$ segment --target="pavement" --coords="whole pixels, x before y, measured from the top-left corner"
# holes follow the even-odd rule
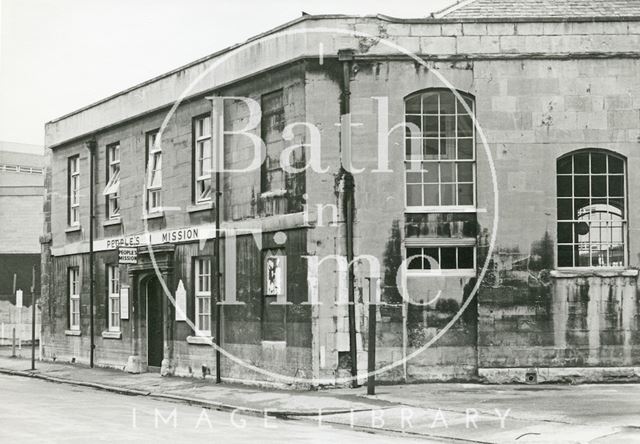
[[[538,385],[426,384],[385,385],[376,387],[376,395],[368,396],[364,387],[353,389],[327,389],[319,391],[291,391],[260,388],[229,384],[216,384],[211,381],[194,378],[162,377],[156,373],[133,375],[118,370],[99,368],[90,369],[80,365],[37,361],[35,371],[31,371],[29,359],[11,358],[0,349],[0,373],[38,378],[53,382],[93,388],[121,394],[150,398],[214,410],[311,422],[319,427],[328,426],[446,442],[476,442],[485,443],[520,442],[597,443],[640,442],[640,384]]]
[[[146,396],[183,402],[212,409],[226,411],[241,410],[246,414],[263,416],[266,411],[268,415],[284,418],[294,416],[316,416],[320,410],[327,414],[339,413],[385,407],[391,404],[381,400],[360,399],[346,394],[337,395],[327,391],[320,392],[306,391],[272,390],[235,384],[215,384],[212,379],[172,377],[162,377],[157,373],[130,374],[117,369],[101,368],[90,368],[84,365],[44,361],[36,363],[36,371],[30,371],[30,351],[17,352],[19,358],[11,358],[9,350],[0,349],[0,373],[33,377],[59,383],[65,383],[105,390],[127,395]]]

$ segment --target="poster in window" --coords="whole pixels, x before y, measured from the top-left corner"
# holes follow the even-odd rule
[[[122,286],[120,290],[120,318],[124,320],[129,320],[129,286]]]
[[[265,271],[265,276],[266,280],[265,287],[265,294],[268,296],[277,296],[283,294],[283,287],[284,281],[283,276],[284,256],[269,256],[266,258]]]

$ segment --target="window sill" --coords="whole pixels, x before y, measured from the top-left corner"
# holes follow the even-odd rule
[[[142,220],[146,220],[163,218],[165,214],[164,215],[164,210],[159,210],[161,211],[157,211],[146,214],[142,216]]]
[[[75,226],[71,226],[65,229],[65,233],[71,233],[80,232],[82,229],[83,228],[79,225]]]
[[[198,203],[194,205],[190,205],[186,208],[188,213],[192,213],[204,211],[211,211],[213,208],[213,203],[211,202],[205,202],[201,203]]]
[[[186,339],[187,343],[194,345],[212,345],[213,341],[213,338],[209,336],[188,336]]]
[[[79,330],[65,330],[65,335],[68,336],[81,336],[81,331]]]
[[[436,246],[440,247],[455,246],[476,246],[477,242],[476,237],[459,237],[461,238],[453,237],[406,237],[404,242],[407,247],[421,247]]]
[[[287,190],[285,189],[280,189],[278,190],[273,190],[264,192],[260,194],[260,198],[264,199],[269,198],[285,196],[287,194]]]
[[[430,270],[407,270],[406,274],[407,278],[414,277],[476,277],[476,271],[472,269],[466,270],[453,270],[447,269],[445,270],[440,270],[436,271]]]
[[[286,340],[262,340],[261,343],[262,346],[281,347],[286,347]]]
[[[122,337],[122,332],[120,331],[103,331],[101,335],[103,339],[121,339]]]
[[[118,219],[110,219],[103,222],[103,226],[112,226],[121,225],[122,221],[120,217],[116,218]]]
[[[636,269],[616,268],[584,267],[586,268],[562,268],[550,271],[551,277],[563,279],[561,278],[595,277],[637,277],[640,271]]]
[[[409,214],[414,213],[477,213],[478,209],[474,206],[412,206],[406,206],[404,212]]]

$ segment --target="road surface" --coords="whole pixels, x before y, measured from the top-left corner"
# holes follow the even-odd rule
[[[334,428],[323,424],[321,428],[312,421],[291,421],[214,411],[141,396],[128,396],[86,388],[16,376],[0,375],[0,443],[84,443],[102,441],[106,442],[201,443],[272,443],[294,442],[317,443],[353,443],[372,444],[377,443],[418,442],[406,437],[364,433],[342,427]]]

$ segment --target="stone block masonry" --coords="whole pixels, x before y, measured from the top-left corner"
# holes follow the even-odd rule
[[[264,106],[260,124],[248,132],[267,141],[267,160],[259,171],[224,175],[222,220],[230,227],[262,227],[259,244],[249,234],[223,240],[223,249],[237,251],[236,270],[226,263],[221,295],[245,304],[225,305],[220,320],[209,310],[211,326],[219,320],[223,326],[221,341],[227,351],[270,372],[331,384],[350,373],[348,309],[335,303],[346,294],[348,276],[332,259],[311,272],[306,257],[345,256],[348,250],[340,151],[347,133],[339,126],[347,97],[351,106],[353,165],[365,171],[354,175],[353,265],[357,360],[361,373],[367,356],[368,279],[380,275],[383,305],[378,311],[377,367],[402,362],[379,378],[387,382],[442,380],[525,378],[534,371],[542,381],[564,373],[555,369],[581,368],[595,380],[639,366],[637,275],[640,241],[632,234],[640,215],[634,190],[640,189],[636,176],[639,110],[637,31],[632,22],[508,22],[396,21],[379,18],[308,18],[290,25],[293,30],[328,25],[385,38],[428,59],[424,67],[371,37],[309,33],[307,37],[261,36],[249,54],[240,55],[194,90],[194,96],[180,106],[163,136],[163,215],[144,220],[145,134],[161,125],[171,94],[216,60],[219,54],[47,125],[47,139],[52,159],[48,182],[54,190],[46,204],[43,293],[47,292],[44,320],[45,357],[66,360],[87,360],[88,182],[81,179],[80,230],[69,230],[67,222],[67,157],[79,153],[82,175],[89,161],[83,144],[88,134],[94,134],[100,147],[96,161],[100,172],[105,165],[105,145],[118,141],[121,145],[121,221],[106,221],[105,204],[98,198],[96,237],[101,240],[152,231],[188,230],[212,223],[212,206],[193,201],[194,119],[210,112],[209,94],[250,97]],[[122,319],[120,332],[98,337],[98,364],[123,368],[131,357],[143,369],[154,366],[152,348],[161,355],[163,372],[191,377],[216,366],[215,355],[186,321],[176,319],[174,309],[163,301],[157,345],[145,335],[154,325],[146,292],[154,275],[148,250],[141,249],[141,263],[120,268],[120,284],[130,288],[131,319]],[[594,195],[588,205],[614,205],[625,236],[607,241],[607,257],[588,267],[564,267],[568,242],[576,245],[569,253],[584,258],[584,240],[569,242],[558,221],[563,179],[557,176],[560,159],[586,152],[622,160],[623,167],[606,180],[605,195]],[[171,293],[184,285],[187,317],[194,320],[201,314],[196,261],[213,256],[212,241],[171,238],[157,246],[161,273]],[[395,279],[401,263],[416,249],[442,255],[455,253],[443,276],[434,276],[432,268],[415,269],[406,277],[414,304],[403,301]],[[411,118],[424,128],[416,154],[436,156],[471,156],[445,159],[457,167],[447,180],[445,162],[421,165],[419,184],[406,170],[411,155],[401,123]],[[419,97],[419,110],[428,109],[428,96],[448,97],[440,75],[468,100],[479,126],[462,137],[467,117],[453,98],[449,112],[408,112],[410,98]],[[281,172],[279,155],[291,140],[301,145],[299,162],[310,160],[310,141],[320,134],[324,174],[310,169],[296,175]],[[97,254],[96,295],[100,330],[108,329],[108,294],[106,266],[116,262],[114,249]],[[80,267],[80,333],[68,333],[68,268]],[[247,135],[229,134],[222,140],[228,164],[241,167],[252,159],[252,147]],[[280,282],[286,289],[285,305],[267,290],[265,258],[276,255],[287,266]],[[280,380],[222,358],[222,374],[231,379],[275,384]],[[223,106],[224,128],[239,130],[249,121],[245,104],[231,100]],[[381,111],[388,117],[389,172],[377,172]],[[346,81],[337,51],[354,50]],[[409,187],[426,203],[435,189],[439,202],[421,205],[410,204]],[[286,124],[307,121],[318,133],[299,125],[291,138],[283,135]],[[491,256],[487,253],[496,210],[499,222]],[[576,171],[575,183],[605,174]],[[150,97],[147,103],[132,100],[139,89]],[[461,267],[466,249],[472,249],[471,263]],[[106,176],[98,173],[96,189],[104,189]],[[304,305],[312,293],[323,305]],[[472,171],[466,175],[460,161],[468,159]],[[494,195],[493,171],[499,193],[499,211]],[[481,283],[476,281],[486,262],[488,271]],[[448,192],[459,202],[445,205]],[[318,59],[318,43],[323,42],[323,60]],[[438,299],[427,304],[437,284]],[[406,357],[432,344],[412,360]],[[468,138],[472,155],[463,154]]]

